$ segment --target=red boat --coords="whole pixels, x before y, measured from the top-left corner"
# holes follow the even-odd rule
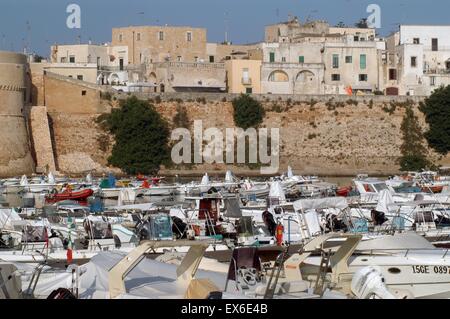
[[[342,197],[348,197],[349,193],[352,191],[352,187],[350,186],[346,187],[342,187],[338,189],[337,188],[336,194],[337,196]]]
[[[444,186],[442,185],[436,185],[434,186],[426,186],[422,187],[422,191],[426,193],[441,193],[443,189]]]
[[[46,198],[47,200],[56,202],[59,201],[70,200],[83,201],[87,200],[87,198],[93,195],[94,191],[91,189],[83,189],[85,190],[75,191],[65,191],[61,193],[51,194],[47,195]]]

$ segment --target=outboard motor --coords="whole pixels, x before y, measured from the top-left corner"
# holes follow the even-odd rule
[[[361,269],[356,272],[353,277],[351,284],[351,289],[354,294],[360,299],[370,299],[374,297],[381,299],[398,299],[390,292],[389,292],[385,284],[385,281],[380,271],[374,267],[369,266]]]

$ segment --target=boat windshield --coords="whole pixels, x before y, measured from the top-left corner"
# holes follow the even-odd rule
[[[383,183],[378,183],[380,184],[374,184],[374,186],[377,192],[381,192],[382,190],[386,190],[388,189],[387,185]]]

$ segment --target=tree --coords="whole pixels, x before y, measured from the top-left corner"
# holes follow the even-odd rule
[[[237,126],[241,128],[246,129],[252,127],[256,128],[262,123],[265,115],[265,111],[261,104],[257,101],[247,94],[241,94],[240,97],[236,98],[232,101],[234,112],[234,121]]]
[[[365,29],[369,28],[367,18],[364,18],[360,19],[356,24],[355,22],[355,27],[359,28],[363,28]]]
[[[346,28],[347,27],[343,21],[341,21],[334,26],[337,28]]]
[[[434,93],[422,103],[420,105],[420,110],[424,113],[426,121],[429,126],[429,130],[424,134],[430,146],[439,153],[445,155],[450,151],[450,86],[442,87],[434,91]]]
[[[170,151],[168,146],[170,133],[168,124],[148,101],[143,101],[139,100],[134,96],[120,102],[120,108],[114,110],[109,114],[102,115],[98,120],[102,127],[110,132],[114,135],[116,144],[113,147],[112,153],[108,160],[109,164],[119,168],[129,174],[155,174],[159,171],[161,164],[165,163],[169,158]]]
[[[430,166],[432,164],[427,159],[427,150],[424,144],[424,137],[418,122],[418,119],[411,107],[407,105],[405,114],[401,126],[401,130],[403,134],[403,143],[401,147],[402,156],[400,159],[400,166],[402,171],[418,171]]]

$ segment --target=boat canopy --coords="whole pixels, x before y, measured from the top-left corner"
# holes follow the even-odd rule
[[[293,203],[293,208],[294,206],[295,211],[303,211],[319,209],[336,208],[342,210],[347,208],[348,204],[346,198],[340,197],[330,197],[328,198],[304,199],[298,200]]]

